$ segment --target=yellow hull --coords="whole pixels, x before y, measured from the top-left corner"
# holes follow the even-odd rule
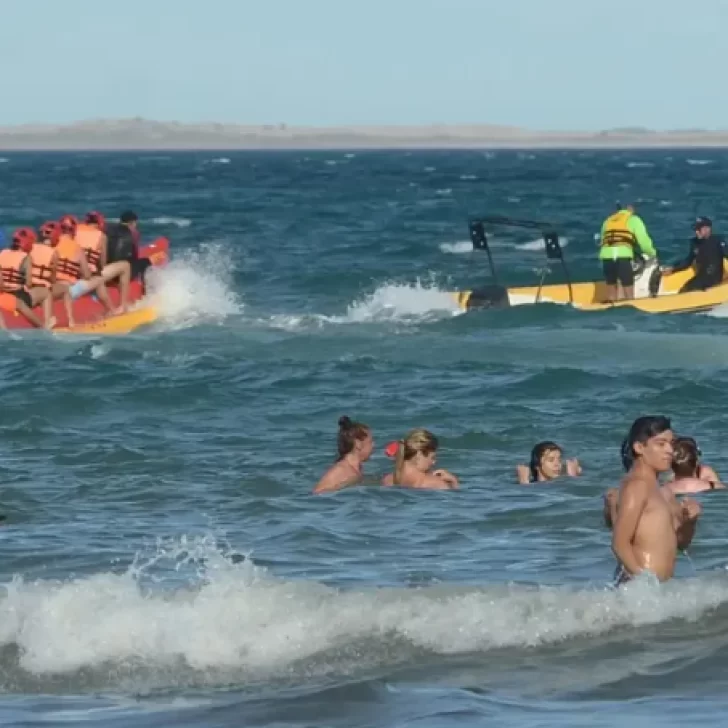
[[[143,326],[151,324],[158,319],[158,313],[154,307],[150,306],[101,319],[95,322],[78,325],[73,328],[54,328],[52,333],[82,335],[86,334],[101,335],[122,335],[130,333]]]
[[[675,313],[708,310],[728,302],[728,279],[724,278],[724,283],[707,290],[683,293],[677,293],[680,289],[694,274],[692,268],[662,277],[659,293],[656,297],[644,297],[628,300],[621,300],[613,304],[606,303],[607,295],[606,284],[602,281],[573,283],[570,290],[568,284],[554,284],[542,286],[537,301],[538,286],[514,287],[506,289],[507,295],[506,306],[531,305],[538,303],[551,303],[571,305],[580,310],[592,311],[623,307],[632,307],[648,313]],[[470,300],[475,291],[463,291],[452,294],[458,304],[463,309],[477,308]]]

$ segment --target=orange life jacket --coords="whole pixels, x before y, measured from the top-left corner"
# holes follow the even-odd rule
[[[30,254],[31,258],[32,272],[32,282],[33,286],[40,286],[48,288],[52,285],[53,273],[53,260],[55,252],[53,248],[48,245],[35,243]]]
[[[76,229],[75,240],[85,252],[89,265],[93,272],[100,272],[101,245],[103,238],[103,232],[100,230],[88,224],[79,224]]]
[[[70,235],[62,235],[55,249],[58,256],[56,274],[57,280],[69,283],[74,283],[80,279],[81,275],[80,262],[80,256],[83,255],[83,251],[75,240]]]
[[[25,274],[23,270],[23,264],[27,257],[27,254],[19,250],[5,249],[0,252],[0,268],[3,284],[6,291],[17,291],[25,288],[26,280]]]

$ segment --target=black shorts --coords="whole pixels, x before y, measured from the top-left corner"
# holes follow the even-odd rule
[[[32,299],[30,294],[27,290],[19,289],[12,292],[15,296],[27,306],[31,309],[33,306]]]
[[[630,287],[634,285],[634,273],[632,267],[632,260],[627,258],[622,258],[614,260],[603,260],[603,271],[605,282],[609,285],[616,285],[618,280],[623,287]]]
[[[151,261],[147,258],[138,258],[138,259],[131,261],[131,279],[141,278],[149,267],[151,266]]]

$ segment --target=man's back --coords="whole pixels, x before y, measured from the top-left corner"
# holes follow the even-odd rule
[[[105,230],[107,237],[107,263],[113,263],[122,260],[127,260],[131,262],[135,257],[134,237],[130,230],[126,225],[119,223],[108,223]]]

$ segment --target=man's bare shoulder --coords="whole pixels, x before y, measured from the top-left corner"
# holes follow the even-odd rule
[[[656,482],[638,473],[628,473],[623,479],[620,485],[619,492],[619,497],[620,501],[626,498],[639,498],[648,497],[652,492],[656,490]]]
[[[647,477],[639,473],[634,473],[630,472],[625,475],[620,484],[620,490],[633,489],[654,489],[656,484],[655,480]]]

